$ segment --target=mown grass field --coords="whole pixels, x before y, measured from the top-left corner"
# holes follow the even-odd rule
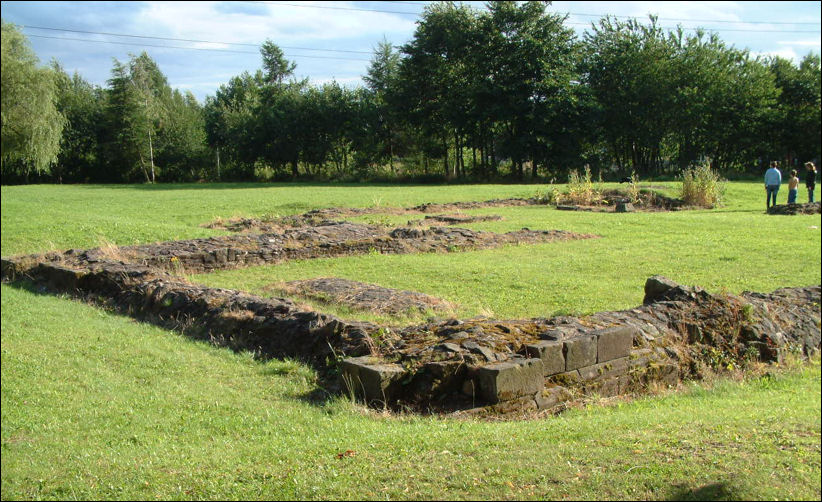
[[[820,362],[775,369],[766,377],[685,385],[681,393],[587,406],[555,417],[519,422],[486,422],[388,414],[365,410],[338,395],[319,405],[304,397],[317,388],[314,371],[296,361],[261,362],[71,300],[2,285],[2,499],[258,499],[561,499],[820,499]],[[493,314],[500,317],[544,316],[627,308],[641,303],[643,281],[653,273],[716,291],[764,290],[820,283],[820,215],[784,217],[764,215],[764,191],[759,183],[731,183],[722,209],[665,213],[608,214],[564,212],[542,207],[484,209],[476,212],[503,215],[503,221],[470,225],[484,230],[559,229],[598,234],[600,239],[503,248],[478,252],[395,256],[372,255],[291,263],[191,277],[200,282],[263,293],[266,285],[279,281],[322,276],[337,276],[424,292],[460,303],[459,315]],[[2,255],[96,246],[106,241],[123,245],[221,234],[198,226],[219,217],[281,215],[330,206],[408,206],[420,203],[530,196],[543,187],[514,185],[416,187],[228,184],[224,185],[2,187]],[[412,217],[371,215],[362,220],[403,223]],[[342,310],[341,315],[368,317]]]

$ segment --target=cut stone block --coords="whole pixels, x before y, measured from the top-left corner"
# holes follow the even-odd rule
[[[634,337],[639,335],[638,329],[628,326],[620,326],[597,331],[594,333],[597,337],[597,363],[602,363],[611,360],[627,357],[632,349]]]
[[[538,358],[542,363],[544,376],[548,376],[564,372],[565,370],[565,359],[563,353],[563,343],[558,341],[552,341],[544,340],[524,346],[529,357]]]
[[[544,386],[544,381],[541,361],[537,359],[515,359],[509,361],[491,364],[480,368],[477,372],[477,377],[482,397],[489,402],[494,403],[505,401],[528,395],[532,395],[542,390]]]
[[[341,364],[341,373],[344,384],[350,392],[363,398],[369,403],[376,401],[385,402],[390,400],[395,389],[405,374],[405,370],[398,364],[382,362],[379,358],[371,356],[363,356],[344,359]]]
[[[555,386],[544,390],[544,391],[536,396],[535,401],[538,409],[542,410],[554,408],[563,402],[571,399],[571,394],[565,387],[559,386]]]
[[[563,350],[565,354],[566,366],[566,371],[568,371],[595,364],[597,360],[597,337],[593,335],[586,335],[566,340],[563,342],[564,346]]]
[[[628,357],[616,359],[603,363],[581,368],[578,371],[582,380],[589,380],[609,378],[624,375],[629,371],[629,366]]]

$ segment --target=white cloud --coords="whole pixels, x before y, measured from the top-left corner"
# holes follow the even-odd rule
[[[385,33],[406,33],[414,30],[414,17],[372,12],[332,10],[273,4],[261,5],[268,10],[268,15],[235,11],[227,13],[214,2],[152,2],[141,12],[135,23],[144,27],[148,31],[170,33],[172,37],[239,43],[260,43],[269,38],[280,45],[293,45],[315,41],[368,38],[377,40]],[[341,2],[334,2],[334,7],[347,5]]]
[[[798,63],[802,58],[797,52],[790,48],[785,49],[769,51],[759,52],[752,52],[751,54],[754,56],[760,56],[764,57],[773,56],[778,56]]]
[[[783,45],[787,45],[805,47],[818,47],[822,46],[822,41],[819,39],[814,39],[810,40],[806,40],[786,41],[777,41],[777,44]]]

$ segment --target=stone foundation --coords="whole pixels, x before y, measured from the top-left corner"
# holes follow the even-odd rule
[[[337,255],[376,249],[392,252],[448,251],[500,245],[516,241],[539,242],[580,236],[556,231],[521,231],[502,235],[451,228],[402,228],[388,232],[372,226],[334,223],[272,235],[243,235],[104,250],[78,250],[1,259],[3,281],[30,280],[40,287],[71,294],[116,308],[122,312],[238,350],[249,350],[265,357],[295,357],[312,363],[327,377],[337,374],[343,387],[371,404],[423,411],[442,411],[481,408],[493,413],[520,410],[559,410],[578,396],[640,393],[654,382],[671,386],[684,378],[699,378],[708,367],[721,371],[727,364],[740,365],[753,360],[779,362],[788,351],[810,356],[820,348],[820,286],[781,289],[769,294],[715,295],[698,288],[679,285],[659,276],[646,281],[644,305],[630,310],[598,313],[581,318],[564,316],[519,320],[443,319],[412,326],[391,326],[345,321],[330,315],[304,310],[288,299],[258,297],[241,292],[189,284],[168,271],[178,266],[191,270],[210,270],[295,258]]]

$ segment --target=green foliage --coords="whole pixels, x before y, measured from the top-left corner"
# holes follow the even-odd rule
[[[802,161],[820,158],[820,141],[822,122],[820,116],[822,89],[822,79],[820,79],[820,54],[809,54],[800,63],[798,67],[791,61],[775,56],[770,62],[769,68],[774,77],[776,86],[780,90],[776,108],[772,116],[772,128],[768,133],[773,142],[770,152],[772,157],[789,159],[795,156]]]
[[[702,164],[685,170],[682,175],[682,179],[679,197],[689,205],[710,208],[716,207],[722,203],[722,199],[725,191],[725,183],[719,175],[706,164]]]
[[[820,156],[820,56],[807,55],[799,65],[779,57],[766,60],[725,44],[716,34],[663,29],[652,16],[649,23],[602,18],[579,40],[564,18],[549,11],[544,2],[491,1],[484,10],[452,2],[427,3],[412,40],[397,51],[386,39],[378,44],[364,78],[365,87],[352,89],[333,82],[315,86],[293,78],[296,65],[269,39],[260,47],[261,69],[233,77],[201,106],[192,96],[172,90],[156,63],[145,52],[114,63],[107,89],[93,88],[78,75],[70,78],[58,67],[39,70],[22,34],[4,24],[3,100],[3,180],[15,181],[35,174],[39,181],[102,181],[107,182],[216,180],[404,180],[425,181],[509,179],[518,180],[557,180],[587,164],[609,175],[675,176],[688,166],[708,161],[716,170],[759,170],[753,160],[809,160]]]
[[[0,105],[2,149],[0,153],[0,171],[4,174],[20,174],[27,177],[30,173],[48,172],[59,155],[61,134],[66,123],[65,117],[58,111],[56,104],[58,93],[57,74],[49,68],[39,68],[37,58],[22,33],[12,24],[3,21],[1,42]]]

